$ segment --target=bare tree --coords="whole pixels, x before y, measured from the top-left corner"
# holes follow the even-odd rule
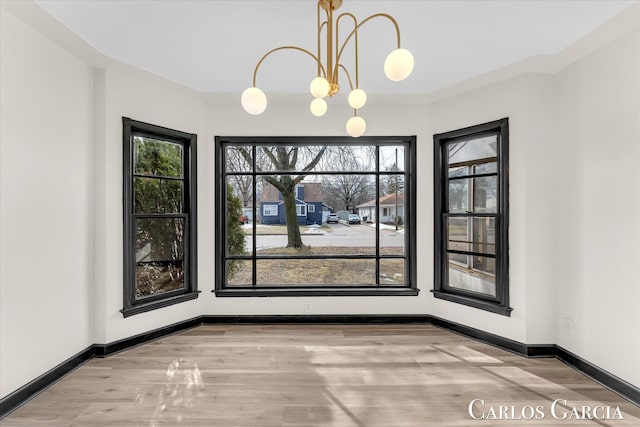
[[[336,208],[354,211],[357,205],[369,200],[373,191],[374,183],[371,176],[354,174],[353,175],[337,174],[325,176],[323,181],[325,194],[330,204]],[[339,171],[350,171],[357,172],[365,170],[370,170],[373,168],[372,164],[375,160],[375,147],[358,147],[356,148],[345,148],[340,151],[339,155],[327,156],[327,161],[324,168]]]
[[[327,150],[327,147],[317,146],[312,147],[300,146],[262,146],[256,147],[256,168],[257,172],[273,171],[274,175],[262,175],[261,178],[278,189],[283,196],[288,239],[287,247],[296,248],[303,247],[302,240],[297,220],[295,189],[297,185],[316,167]],[[229,147],[237,151],[247,164],[252,165],[252,150],[244,147]],[[301,168],[297,167],[299,162],[306,165]]]

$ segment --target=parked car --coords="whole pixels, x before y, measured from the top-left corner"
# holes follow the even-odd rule
[[[349,214],[347,220],[348,224],[361,224],[361,220],[359,216],[356,214]]]
[[[337,224],[339,222],[337,214],[332,213],[330,214],[329,214],[327,219],[327,223],[335,223]]]
[[[247,216],[243,215],[241,215],[240,218],[240,224],[248,224],[249,222],[249,218]]]

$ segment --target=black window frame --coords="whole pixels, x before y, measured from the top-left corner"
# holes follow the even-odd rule
[[[434,135],[434,288],[432,292],[434,297],[503,315],[510,316],[512,309],[509,305],[509,137],[508,117],[499,120]],[[475,213],[471,212],[451,214],[448,211],[448,190],[449,186],[448,159],[448,144],[491,135],[497,135],[497,180],[498,194],[497,198],[498,212],[494,214]],[[494,217],[496,222],[495,255],[496,264],[495,287],[496,296],[448,286],[446,283],[448,274],[447,253],[455,253],[447,248],[446,218],[453,215],[461,217]],[[475,254],[470,251],[462,255]]]
[[[216,234],[215,239],[216,256],[215,265],[215,285],[212,292],[221,297],[255,297],[338,296],[416,296],[419,292],[416,275],[416,153],[416,136],[363,136],[357,139],[346,137],[331,136],[325,137],[306,136],[270,137],[231,137],[215,136],[215,210],[216,214],[215,227]],[[228,256],[226,249],[226,212],[225,208],[227,195],[224,147],[242,145],[278,145],[287,145],[330,146],[353,145],[404,146],[404,160],[405,192],[410,200],[405,200],[405,217],[410,213],[410,218],[405,220],[405,255],[400,258],[406,259],[405,268],[406,286],[380,286],[379,260],[393,257],[380,255],[380,227],[376,227],[376,286],[331,285],[326,287],[305,285],[297,286],[256,287],[256,275],[252,274],[252,288],[230,288],[223,286],[227,282],[226,267],[228,259],[252,259],[254,274],[257,256],[254,251],[250,255],[236,256]],[[256,190],[256,176],[261,175],[254,168],[251,173],[253,180],[253,217],[258,219],[257,212],[263,213],[255,196]],[[380,171],[380,160],[376,160],[376,172],[364,172],[362,174],[382,176],[398,175],[399,171]],[[360,259],[370,257],[361,255],[328,255],[315,258],[347,258]],[[379,204],[380,184],[377,178],[376,195]],[[353,175],[354,171],[348,171],[344,175]],[[283,256],[279,258],[295,258],[295,256]],[[255,221],[253,235],[255,247]]]
[[[197,287],[197,135],[167,128],[123,117],[122,121],[123,125],[123,308],[121,312],[125,318],[137,314],[146,312],[197,298],[199,293]],[[136,299],[136,249],[136,218],[185,218],[184,251],[184,288]],[[183,154],[182,197],[182,211],[178,213],[136,213],[134,203],[134,177],[140,174],[135,173],[134,155],[135,147],[134,140],[136,136],[151,138],[181,145]]]

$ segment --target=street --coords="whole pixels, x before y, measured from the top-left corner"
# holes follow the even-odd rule
[[[351,225],[340,224],[327,224],[331,229],[331,233],[321,234],[303,234],[302,239],[304,244],[313,247],[325,247],[329,246],[342,247],[375,247],[375,227],[371,226],[373,224]],[[390,226],[382,225],[380,232],[380,247],[404,247],[404,234],[401,232],[397,232]],[[287,235],[257,235],[256,240],[257,250],[272,248],[285,247],[287,244]],[[251,250],[252,239],[250,235],[245,238],[247,250]],[[309,228],[313,232],[317,232],[318,229]]]

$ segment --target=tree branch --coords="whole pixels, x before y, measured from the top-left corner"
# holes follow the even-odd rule
[[[306,166],[303,168],[302,172],[307,172],[311,170],[317,165],[324,154],[327,148],[326,146],[323,146],[313,160]],[[295,184],[297,184],[301,182],[307,175],[308,174],[304,173],[299,175],[294,179]]]

